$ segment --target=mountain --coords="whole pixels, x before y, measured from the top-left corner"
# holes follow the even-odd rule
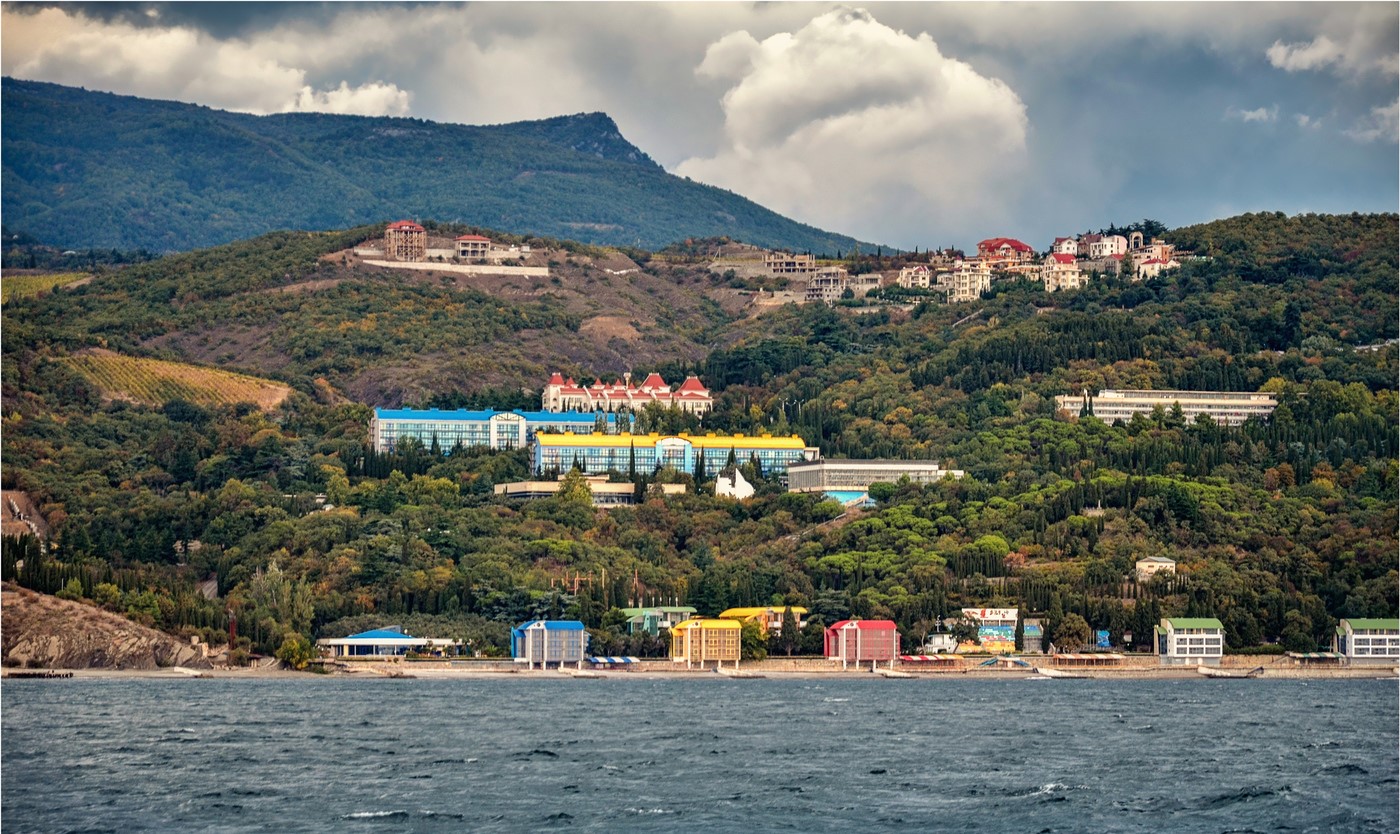
[[[686,238],[727,237],[762,246],[833,254],[853,248],[856,240],[792,221],[734,193],[673,176],[624,139],[612,119],[601,112],[495,126],[441,124],[418,119],[313,114],[247,115],[176,102],[157,101],[5,77],[0,105],[3,136],[3,211],[7,228],[59,246],[180,251],[220,244],[282,229],[334,229],[406,217],[433,217],[501,230],[602,244],[657,248]]]

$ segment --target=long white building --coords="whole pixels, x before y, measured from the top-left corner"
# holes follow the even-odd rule
[[[787,468],[789,492],[821,492],[825,491],[866,490],[874,483],[881,482],[895,483],[906,477],[913,483],[934,483],[946,477],[962,478],[964,471],[944,469],[938,462],[911,460],[862,460],[820,459],[815,461],[791,463]]]
[[[1200,414],[1205,414],[1219,424],[1239,426],[1252,417],[1267,419],[1278,406],[1275,394],[1259,392],[1183,391],[1167,390],[1119,390],[1105,389],[1088,400],[1092,415],[1107,423],[1120,419],[1126,422],[1135,414],[1150,415],[1156,406],[1168,410],[1179,403],[1188,424]],[[1063,395],[1055,397],[1058,409],[1072,416],[1079,416],[1086,408],[1086,397],[1082,395]]]

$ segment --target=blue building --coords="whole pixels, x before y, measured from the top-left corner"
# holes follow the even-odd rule
[[[440,449],[447,452],[459,445],[465,448],[482,447],[498,450],[523,449],[538,431],[590,433],[603,425],[608,433],[616,432],[619,415],[577,412],[516,411],[500,412],[493,410],[384,409],[376,408],[370,422],[370,441],[376,452],[391,453],[401,439],[415,437],[426,449],[436,440]],[[626,426],[626,416],[620,418]]]
[[[540,620],[523,623],[512,630],[511,639],[512,658],[518,663],[527,663],[532,670],[537,662],[541,668],[547,668],[549,664],[555,664],[562,668],[564,664],[571,663],[580,667],[585,657],[589,640],[589,636],[582,622],[575,620]]]
[[[359,633],[343,638],[330,638],[317,640],[317,646],[328,649],[333,657],[380,658],[399,658],[411,652],[423,654],[435,654],[454,653],[460,650],[461,644],[460,640],[429,638],[416,638],[403,632],[397,625]]]

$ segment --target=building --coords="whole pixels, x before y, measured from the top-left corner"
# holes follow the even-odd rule
[[[678,625],[695,616],[696,608],[688,606],[656,606],[644,608],[626,608],[621,611],[627,618],[628,634],[647,633],[656,638],[662,629],[672,630]]]
[[[1043,649],[1043,626],[1039,619],[1025,618],[1022,625],[1023,636],[1022,643],[1022,652],[1027,653],[1041,653]]]
[[[337,658],[388,659],[402,657],[411,652],[425,654],[440,654],[459,651],[462,644],[460,640],[428,638],[416,638],[403,632],[397,625],[358,633],[344,638],[330,638],[317,640],[317,646],[328,650],[331,656]]]
[[[557,372],[551,376],[542,393],[542,407],[545,411],[558,412],[573,410],[588,412],[638,411],[653,402],[665,407],[676,407],[691,414],[704,415],[711,410],[713,403],[711,392],[692,374],[675,391],[658,373],[651,373],[637,386],[632,385],[630,372],[624,374],[621,382],[605,383],[598,379],[590,386],[579,385],[572,377],[566,379]]]
[[[1075,238],[1069,237],[1057,237],[1052,245],[1051,250],[1051,254],[1066,254],[1072,256],[1078,256],[1078,242]]]
[[[824,303],[830,306],[840,299],[849,287],[849,278],[847,270],[841,267],[825,267],[815,273],[807,284],[804,297],[806,303]]]
[[[1016,239],[1001,237],[984,240],[977,244],[978,258],[993,263],[1017,264],[1034,259],[1035,251],[1028,245]]]
[[[411,221],[401,220],[388,225],[385,231],[383,255],[389,260],[416,262],[425,260],[427,237],[424,227]]]
[[[795,275],[809,274],[815,271],[815,257],[810,254],[794,254],[783,252],[770,252],[765,255],[765,268],[773,275]]]
[[[491,251],[492,243],[489,238],[478,235],[463,235],[455,239],[457,257],[466,260],[486,260]]]
[[[1076,240],[1077,246],[1076,256],[1082,259],[1088,258],[1094,244],[1101,241],[1104,235],[1096,233],[1087,233]]]
[[[1160,276],[1161,272],[1181,266],[1176,260],[1166,261],[1156,258],[1150,258],[1137,263],[1135,280],[1148,280]]]
[[[935,461],[818,459],[790,464],[788,468],[788,487],[790,492],[827,492],[868,491],[870,485],[879,482],[896,483],[905,478],[914,483],[934,483],[946,477],[961,478],[965,473],[961,470],[948,470]]]
[[[610,483],[606,475],[585,476],[591,491],[593,506],[604,507],[638,504],[635,484],[628,482]],[[523,481],[495,485],[494,494],[505,499],[528,500],[555,497],[563,485],[563,477],[557,480],[545,481]],[[687,490],[685,484],[651,484],[648,489],[659,489],[663,495],[670,496],[684,494]]]
[[[1120,235],[1094,235],[1096,239],[1088,244],[1087,259],[1100,259],[1116,255],[1124,255],[1128,250],[1128,240]]]
[[[1163,390],[1118,390],[1106,389],[1091,397],[1076,395],[1056,396],[1057,408],[1071,416],[1077,416],[1086,411],[1106,423],[1118,420],[1129,421],[1135,413],[1149,416],[1157,406],[1169,411],[1174,405],[1179,405],[1188,423],[1194,421],[1198,415],[1204,414],[1219,424],[1233,426],[1242,425],[1248,418],[1267,419],[1277,407],[1277,398],[1273,393],[1256,392],[1183,391]]]
[[[1352,662],[1381,661],[1393,663],[1400,659],[1400,619],[1347,618],[1340,621],[1335,634],[1333,648]]]
[[[415,438],[427,449],[435,442],[444,454],[459,445],[465,448],[482,447],[498,450],[524,448],[537,432],[593,431],[600,426],[614,432],[620,424],[628,426],[628,421],[615,415],[577,412],[529,412],[519,411],[499,412],[492,410],[385,409],[375,408],[369,428],[371,446],[379,453],[391,453],[404,438]]]
[[[763,633],[781,634],[785,610],[790,610],[795,618],[799,629],[805,626],[806,608],[797,606],[769,606],[765,607],[744,607],[728,609],[720,613],[719,618],[724,619],[758,623]]]
[[[933,273],[928,266],[922,265],[902,268],[896,281],[897,286],[907,289],[929,289],[932,283]]]
[[[1175,573],[1176,562],[1172,559],[1161,556],[1152,556],[1138,560],[1135,564],[1135,573],[1137,582],[1146,582],[1159,573],[1171,574]]]
[[[1214,618],[1184,618],[1163,618],[1160,625],[1154,629],[1156,638],[1159,663],[1163,665],[1218,665],[1223,654],[1223,627],[1221,622]]]
[[[671,647],[670,656],[673,662],[684,662],[689,669],[694,663],[703,667],[705,663],[712,662],[718,666],[723,663],[732,661],[736,669],[740,658],[742,625],[736,620],[724,619],[690,618],[678,623],[671,630]]]
[[[960,650],[984,651],[996,654],[1015,652],[1015,632],[1019,614],[1019,609],[985,608],[962,608],[961,614],[978,624],[978,646],[963,645]]]
[[[736,462],[756,461],[764,475],[785,474],[789,465],[795,462],[816,459],[820,451],[805,446],[805,442],[799,437],[697,435],[662,436],[658,434],[642,435],[575,434],[567,432],[563,434],[536,434],[534,440],[534,470],[536,474],[566,471],[577,463],[589,475],[617,472],[651,473],[660,468],[669,468],[681,473],[695,474],[703,455],[705,476],[715,474],[726,465],[732,452]]]
[[[930,251],[928,265],[936,271],[943,269],[951,269],[955,263],[965,258],[964,253],[960,250],[952,248],[947,248],[937,251]]]
[[[574,664],[580,668],[585,656],[589,640],[589,636],[582,622],[575,620],[540,620],[524,623],[511,630],[512,659],[517,663],[524,663],[532,670],[538,663],[542,669],[554,664],[561,668],[566,664]]]
[[[1047,292],[1054,292],[1059,290],[1078,289],[1084,285],[1085,279],[1077,263],[1074,255],[1057,253],[1051,253],[1042,263],[1039,278]]]
[[[953,303],[976,300],[991,289],[992,269],[989,263],[976,258],[956,262],[952,272],[946,274],[946,281],[947,303]]]
[[[887,662],[891,668],[900,652],[900,637],[895,623],[890,620],[842,620],[827,628],[824,635],[824,655],[828,660],[840,661],[844,670],[850,664],[870,663],[873,670],[878,663]]]

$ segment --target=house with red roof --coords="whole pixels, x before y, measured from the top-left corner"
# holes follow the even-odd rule
[[[877,663],[886,662],[891,668],[900,651],[900,638],[895,623],[890,620],[842,620],[827,628],[824,635],[825,656],[828,660],[840,661],[844,670],[850,664],[870,663],[873,670]]]
[[[667,408],[674,406],[691,414],[702,415],[712,410],[713,401],[709,390],[694,375],[688,376],[675,390],[656,372],[651,373],[638,385],[633,385],[630,372],[625,374],[621,382],[605,383],[598,378],[589,386],[555,372],[542,391],[542,409],[553,412],[568,411],[600,412],[638,411],[653,401]]]
[[[1072,237],[1056,237],[1050,251],[1055,254],[1067,254],[1073,256],[1078,255],[1078,241]]]
[[[423,226],[408,220],[401,220],[390,224],[386,227],[384,241],[384,256],[390,260],[415,262],[426,260],[427,235]]]
[[[456,256],[461,259],[468,260],[486,260],[493,244],[489,238],[479,235],[463,235],[455,238],[456,248]]]
[[[1077,289],[1083,286],[1085,279],[1074,255],[1061,253],[1050,253],[1041,264],[1039,278],[1047,292],[1053,292],[1063,289]]]

